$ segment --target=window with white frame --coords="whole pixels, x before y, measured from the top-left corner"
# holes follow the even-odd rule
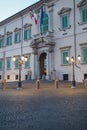
[[[43,22],[41,23],[40,24],[40,33],[46,33],[48,31],[48,27],[49,25],[48,24],[49,18],[47,13],[45,11],[44,13],[43,16],[44,14],[43,18]]]
[[[0,37],[0,48],[3,48],[4,44],[4,37]]]
[[[3,61],[4,60],[0,59],[0,70],[4,69],[3,68]]]
[[[21,40],[21,31],[19,30],[17,31],[15,31],[14,38],[14,42],[15,44],[20,42]]]
[[[65,30],[70,28],[71,27],[69,23],[69,19],[71,8],[69,8],[63,7],[58,13],[58,14],[60,17],[60,30]]]
[[[69,26],[69,15],[67,14],[63,14],[65,15],[61,15],[61,29],[63,30],[68,28]]]
[[[62,59],[62,65],[67,65],[68,63],[66,59],[67,56],[69,56],[69,50],[63,50],[61,51],[62,55],[61,53]]]
[[[82,9],[81,7],[81,22],[83,23],[87,23],[87,7],[83,7]]]
[[[18,69],[19,67],[19,58],[17,56],[14,63],[15,65],[15,69]]]
[[[82,48],[82,61],[83,63],[87,63],[87,47],[83,47],[85,48]]]
[[[25,61],[25,68],[30,68],[30,56],[27,56],[27,61]]]
[[[6,46],[8,46],[12,45],[12,33],[8,33],[10,34],[7,34],[6,41]]]
[[[6,63],[7,67],[7,70],[11,69],[11,58],[7,58],[7,65]]]
[[[31,27],[27,27],[29,28],[25,28],[24,31],[24,40],[29,40],[31,37]]]

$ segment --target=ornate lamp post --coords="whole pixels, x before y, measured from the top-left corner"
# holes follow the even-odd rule
[[[73,78],[72,83],[72,87],[70,88],[74,88],[76,86],[75,75],[75,65],[79,63],[80,63],[81,59],[81,56],[79,54],[77,58],[79,60],[76,61],[74,57],[71,57],[71,60],[68,55],[66,58],[67,62],[70,64],[72,64],[73,72],[73,77],[72,75]]]
[[[18,61],[19,69],[19,75],[18,88],[20,89],[22,86],[21,76],[22,64],[27,61],[27,57],[25,56],[20,56]],[[14,55],[13,60],[15,63],[16,61],[16,57]]]

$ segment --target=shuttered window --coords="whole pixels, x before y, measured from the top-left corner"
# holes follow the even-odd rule
[[[27,28],[29,29],[25,29],[24,32],[24,40],[29,40],[31,37],[31,28]]]
[[[17,32],[15,32],[14,38],[14,42],[15,44],[20,42],[21,40],[21,32],[19,31]]]
[[[66,58],[68,55],[68,51],[63,51],[62,54],[62,64],[65,65],[69,63],[67,61]]]
[[[82,21],[83,23],[87,22],[87,7],[83,8],[81,10],[82,17]]]
[[[44,13],[43,22],[43,24],[40,24],[40,33],[46,33],[48,30],[48,14]]]
[[[68,22],[68,15],[65,15],[61,16],[61,25],[62,29],[67,29],[69,25]]]
[[[87,63],[87,48],[83,48],[82,51],[82,55],[83,63]]]
[[[12,35],[10,34],[11,35],[7,35],[6,42],[6,46],[12,45]]]
[[[11,69],[11,58],[7,58],[7,69]]]
[[[0,59],[0,70],[2,70],[3,66],[3,60]]]

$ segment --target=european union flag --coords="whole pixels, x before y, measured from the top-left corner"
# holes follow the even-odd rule
[[[41,8],[41,15],[40,20],[40,24],[43,24],[44,12],[43,5]]]

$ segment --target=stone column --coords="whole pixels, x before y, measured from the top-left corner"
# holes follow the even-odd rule
[[[37,79],[40,79],[40,63],[38,55],[37,56]]]
[[[51,80],[51,54],[48,50],[47,55],[47,75],[46,79],[49,80]]]

